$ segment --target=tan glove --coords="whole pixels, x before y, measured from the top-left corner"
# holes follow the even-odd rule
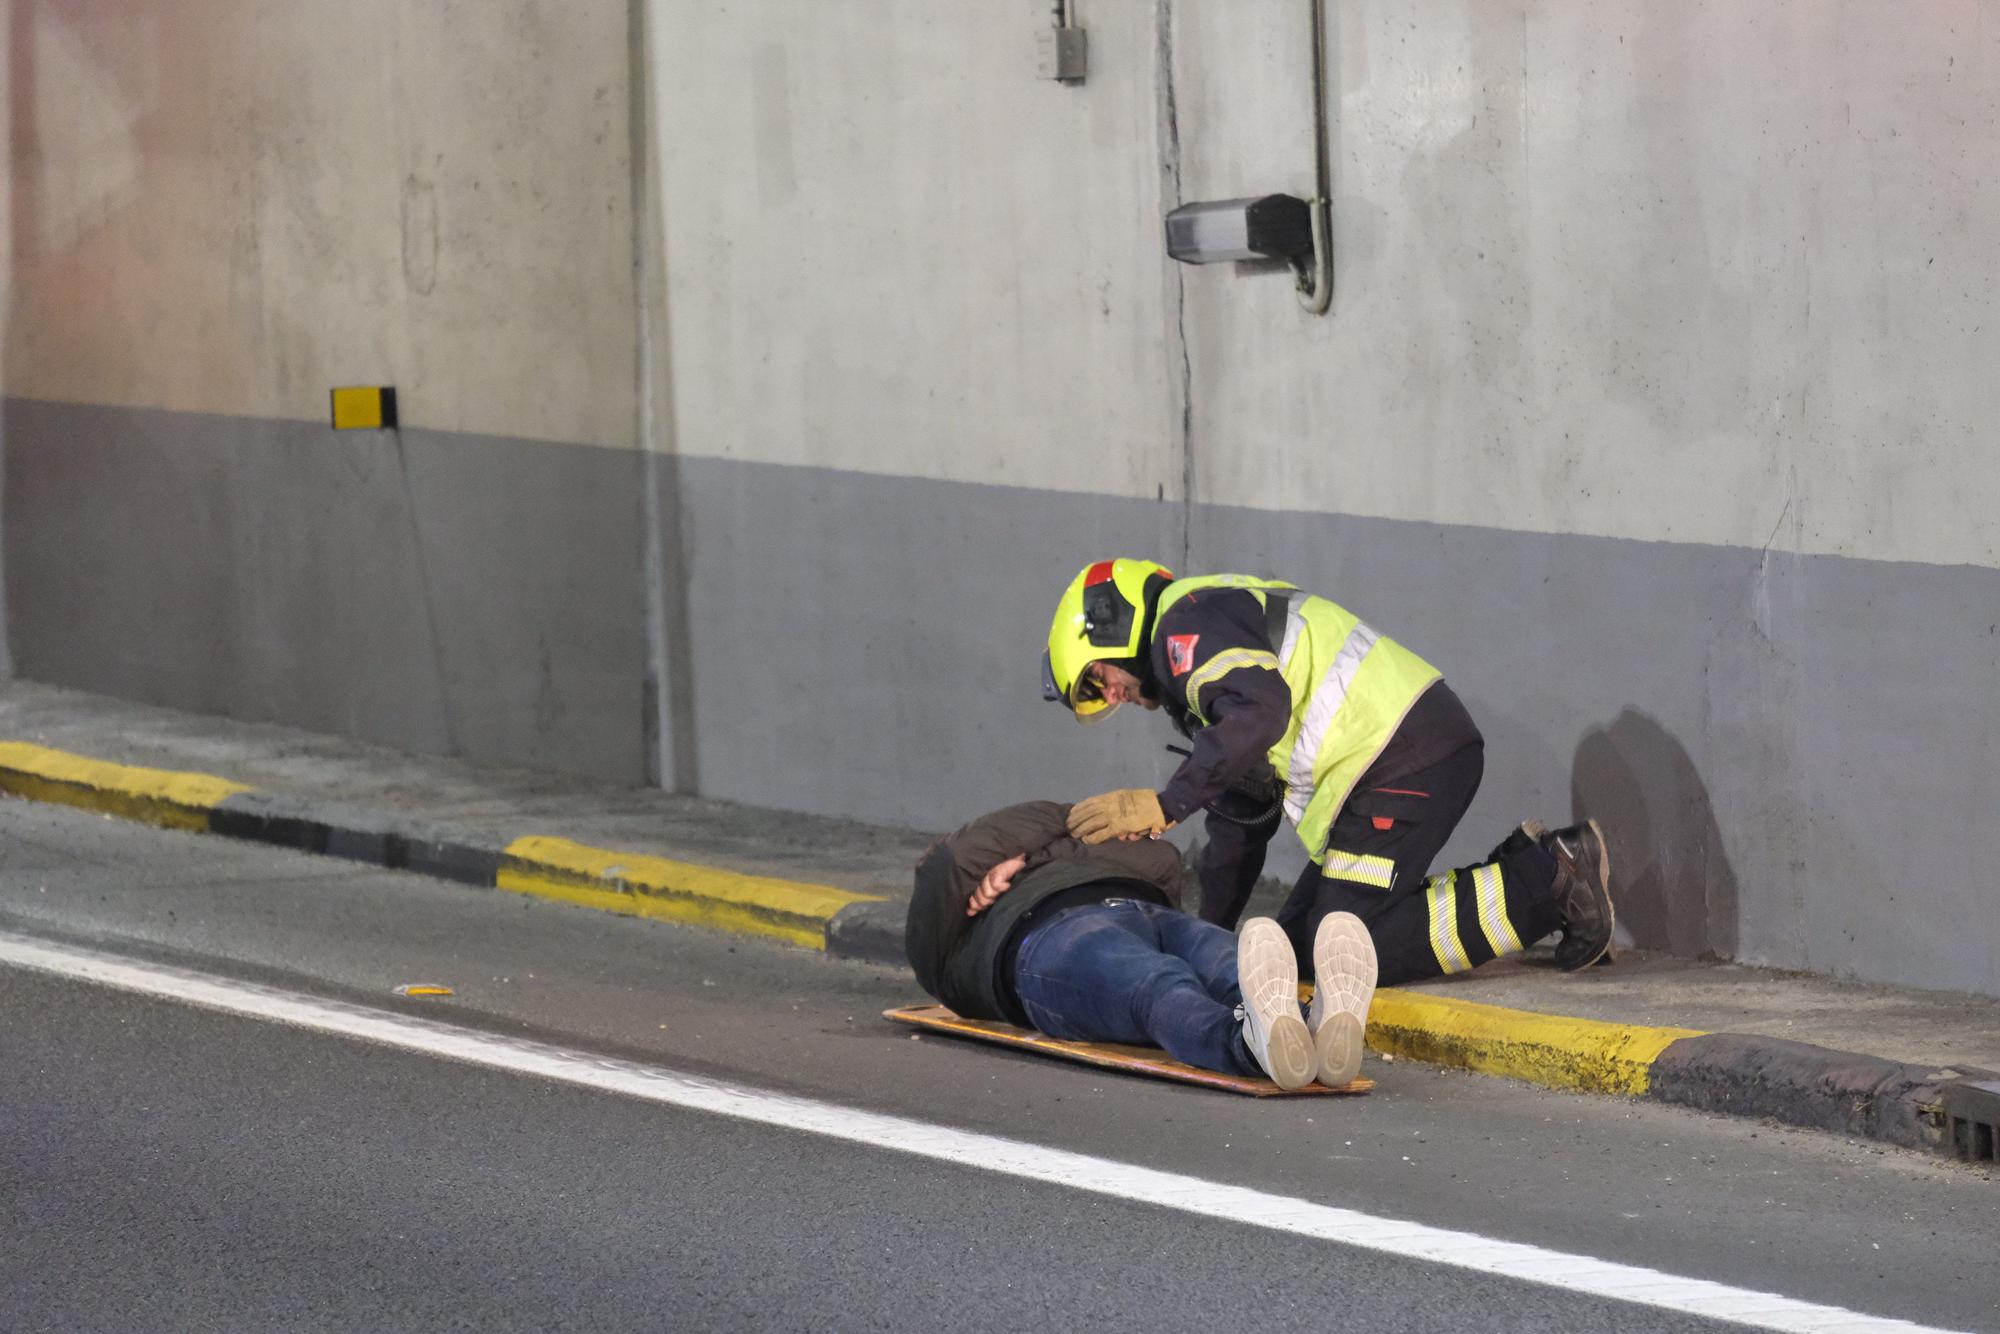
[[[1085,844],[1099,844],[1114,838],[1157,835],[1170,828],[1155,792],[1147,789],[1124,789],[1102,794],[1075,804],[1070,811],[1067,824],[1070,833]]]

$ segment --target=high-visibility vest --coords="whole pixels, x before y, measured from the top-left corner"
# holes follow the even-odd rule
[[[1163,591],[1157,608],[1160,617],[1180,598],[1208,588],[1248,590],[1265,608],[1276,653],[1234,648],[1215,655],[1189,675],[1185,688],[1189,712],[1205,727],[1209,722],[1198,706],[1201,688],[1241,666],[1279,669],[1291,693],[1291,713],[1288,728],[1267,756],[1286,788],[1285,809],[1313,861],[1324,857],[1332,822],[1362,774],[1372,765],[1422,693],[1442,675],[1436,668],[1390,637],[1380,635],[1339,605],[1282,582],[1237,575],[1214,575],[1178,580]]]

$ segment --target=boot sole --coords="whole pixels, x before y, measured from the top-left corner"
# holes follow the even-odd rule
[[[1615,903],[1610,891],[1610,878],[1608,844],[1599,823],[1593,818],[1584,822],[1592,833],[1597,849],[1597,870],[1598,884],[1603,888],[1606,919],[1605,945],[1596,954],[1564,971],[1579,971],[1592,966],[1613,961],[1612,942],[1615,935]]]
[[[1312,1030],[1320,1084],[1335,1088],[1352,1082],[1359,1072],[1364,1047],[1367,1018],[1378,978],[1378,963],[1373,941],[1364,924],[1350,913],[1333,913],[1323,920],[1314,940],[1315,975]]]

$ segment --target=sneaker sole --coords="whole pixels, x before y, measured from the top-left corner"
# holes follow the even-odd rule
[[[1269,1035],[1267,1057],[1270,1063],[1268,1073],[1273,1083],[1287,1091],[1302,1089],[1313,1082],[1318,1066],[1315,1042],[1303,1019],[1290,1015],[1278,1017],[1272,1024]]]
[[[1260,1058],[1271,1081],[1289,1092],[1311,1084],[1318,1065],[1312,1035],[1297,1009],[1297,963],[1290,940],[1271,918],[1253,918],[1242,925],[1237,948],[1239,982],[1246,1009],[1254,1014],[1256,1025],[1266,1037]],[[1253,1041],[1252,1056],[1260,1056]]]
[[[1365,1026],[1352,1015],[1344,1012],[1337,1012],[1326,1018],[1313,1038],[1314,1049],[1317,1065],[1316,1076],[1319,1083],[1328,1088],[1342,1088],[1352,1083],[1359,1074],[1365,1043]]]
[[[1319,1083],[1335,1088],[1352,1082],[1359,1072],[1364,1047],[1367,1018],[1378,977],[1378,964],[1373,942],[1364,924],[1352,914],[1334,913],[1323,919],[1314,941],[1315,984],[1311,1016]]]

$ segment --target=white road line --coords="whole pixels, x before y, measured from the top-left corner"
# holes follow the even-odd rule
[[[719,1082],[549,1045],[489,1035],[444,1024],[0,932],[0,963],[125,990],[669,1105],[754,1122],[1231,1222],[1647,1306],[1768,1329],[1823,1334],[1835,1331],[1927,1331],[1927,1327],[1697,1279],[1334,1207],[1011,1140]]]

